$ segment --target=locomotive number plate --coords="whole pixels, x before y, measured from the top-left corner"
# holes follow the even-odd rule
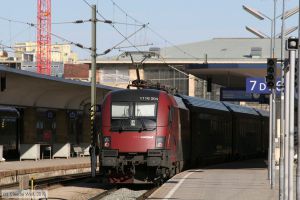
[[[145,101],[158,101],[158,97],[140,97],[140,100]]]

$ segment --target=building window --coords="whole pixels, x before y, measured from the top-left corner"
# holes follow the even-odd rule
[[[129,81],[129,71],[128,67],[109,66],[109,67],[104,66],[101,70],[101,82],[104,83],[128,83]]]
[[[162,66],[159,66],[155,67],[145,67],[144,72],[144,74],[145,80],[149,80],[153,83],[159,83],[168,87],[175,88],[176,88],[179,93],[183,94],[188,95],[188,82],[189,80],[187,76],[180,72],[170,68]]]
[[[31,54],[24,54],[24,61],[29,62],[33,62],[33,55]]]
[[[197,79],[195,83],[195,97],[197,97],[207,99],[219,101],[220,99],[220,88],[222,87],[221,85],[213,84],[212,83],[212,88],[211,92],[207,92],[207,81],[202,79]]]

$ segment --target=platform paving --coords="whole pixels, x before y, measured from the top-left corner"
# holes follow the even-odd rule
[[[251,160],[249,161],[237,162],[218,165],[208,168],[189,170],[181,173],[175,176],[164,184],[155,192],[147,199],[155,199],[200,200],[278,200],[278,183],[276,188],[272,190],[267,179],[267,166],[265,165],[263,160]]]
[[[36,179],[71,174],[84,173],[90,171],[90,157],[77,157],[79,158],[59,159],[47,159],[35,161],[34,160],[18,161],[0,162],[0,186],[2,185],[14,183],[18,182],[25,177],[26,178],[30,178],[32,177]]]

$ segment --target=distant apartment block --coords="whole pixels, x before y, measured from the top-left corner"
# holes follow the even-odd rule
[[[51,50],[51,58],[52,62],[71,63],[76,63],[78,59],[78,55],[71,50],[71,45],[69,44],[52,44]],[[15,44],[15,56],[17,61],[28,62],[34,62],[36,61],[37,43],[35,42],[20,42]]]

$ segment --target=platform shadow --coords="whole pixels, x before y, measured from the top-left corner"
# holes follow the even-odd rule
[[[251,169],[255,170],[260,169],[267,168],[267,167],[266,163],[264,159],[252,159],[250,160],[246,160],[230,162],[219,164],[208,166],[204,168],[207,169],[244,169],[251,170]]]

